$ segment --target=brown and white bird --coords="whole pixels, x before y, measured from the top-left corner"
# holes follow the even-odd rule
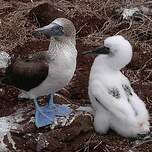
[[[50,38],[50,43],[49,48],[47,52],[39,52],[35,53],[23,58],[18,58],[9,65],[6,70],[6,74],[5,79],[1,82],[6,84],[15,86],[23,91],[23,96],[27,96],[29,98],[34,99],[35,107],[36,107],[35,122],[37,127],[41,127],[53,123],[53,122],[57,116],[66,116],[70,114],[72,110],[68,106],[64,105],[54,104],[53,101],[53,96],[55,92],[61,89],[67,85],[72,78],[74,74],[76,67],[77,50],[76,49],[76,30],[74,24],[69,20],[65,18],[57,18],[52,22],[48,25],[34,30],[37,32],[43,33]],[[37,101],[37,97],[44,95],[48,95],[48,104],[42,107],[38,105]]]

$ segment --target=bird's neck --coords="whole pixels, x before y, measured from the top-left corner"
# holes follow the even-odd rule
[[[101,71],[102,72],[103,70],[104,73],[108,73],[112,71],[113,71],[115,70],[111,68],[111,67],[107,62],[107,56],[103,55],[100,55],[96,57],[93,64],[92,69],[94,72],[97,71]]]
[[[50,41],[50,43],[48,52],[51,57],[51,58],[55,58],[58,53],[62,51],[68,51],[68,50],[70,51],[74,51],[77,49],[73,49],[69,50],[71,49],[66,49],[64,50],[64,48],[69,48],[67,47],[71,48],[75,48],[76,42],[75,38],[66,38],[60,39],[62,38],[58,39],[60,38],[51,38]],[[77,52],[73,52],[71,53],[75,53]]]
[[[101,70],[106,71],[119,71],[123,68],[130,62],[131,58],[131,56],[128,56],[128,57],[124,55],[120,54],[120,55],[118,54],[116,55],[110,55],[112,56],[108,55],[110,56],[104,55],[99,55],[95,60],[95,62],[96,66],[100,68]]]

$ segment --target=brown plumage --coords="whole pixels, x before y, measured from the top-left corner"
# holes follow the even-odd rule
[[[38,52],[38,53],[27,55],[28,56],[19,57],[11,64],[10,64],[6,70],[6,74],[4,80],[1,82],[10,85],[12,85],[18,88],[23,90],[28,91],[33,88],[37,86],[46,78],[48,74],[48,70],[49,66],[48,65],[49,57],[47,54],[47,52]]]

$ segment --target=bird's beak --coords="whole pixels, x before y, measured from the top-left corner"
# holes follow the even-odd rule
[[[104,46],[105,47],[100,47],[96,49],[95,50],[82,52],[82,55],[88,55],[86,54],[94,55],[105,54],[109,54],[110,53],[110,49],[109,48]]]
[[[49,37],[53,37],[60,36],[64,35],[63,28],[63,27],[58,24],[54,23],[50,23],[49,25],[39,28],[35,29],[35,33],[36,32],[42,33]]]

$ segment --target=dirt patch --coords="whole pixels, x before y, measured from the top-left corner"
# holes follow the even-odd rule
[[[151,9],[151,4],[147,5],[143,5],[143,1],[137,0],[134,4],[130,2],[126,3],[119,0],[114,1],[100,0],[90,0],[86,1],[82,0],[58,0],[54,1],[44,0],[1,0],[0,5],[0,50],[6,51],[14,57],[37,51],[45,51],[48,49],[49,41],[45,36],[34,36],[33,31],[36,27],[40,27],[49,23],[57,17],[65,17],[73,21],[77,29],[77,37],[78,63],[74,78],[67,87],[63,89],[57,94],[56,98],[59,102],[62,101],[75,104],[74,106],[84,105],[89,103],[87,92],[89,72],[93,61],[93,58],[81,56],[81,51],[89,50],[102,44],[105,37],[119,33],[129,39],[133,46],[134,52],[133,60],[123,71],[126,76],[130,79],[133,87],[137,93],[145,102],[151,114],[152,108],[152,42],[151,15],[145,15],[142,11],[141,15],[132,17],[127,20],[123,19],[121,15],[122,8],[138,7],[142,5]],[[99,135],[94,132],[91,117],[83,113],[77,116],[75,120],[68,126],[63,127],[59,126],[52,130],[48,127],[36,129],[33,122],[34,108],[32,101],[18,99],[19,90],[10,86],[0,87],[0,126],[3,122],[7,127],[6,133],[4,136],[4,142],[9,150],[9,151],[44,152],[50,151],[55,152],[63,151],[88,152],[108,151],[112,152],[139,151],[145,151],[150,152],[152,147],[152,143],[150,139],[143,140],[127,139],[119,136],[111,131],[106,135]],[[16,122],[15,116],[16,112],[20,121]],[[16,127],[12,128],[12,123]],[[19,122],[20,126],[17,125]]]

